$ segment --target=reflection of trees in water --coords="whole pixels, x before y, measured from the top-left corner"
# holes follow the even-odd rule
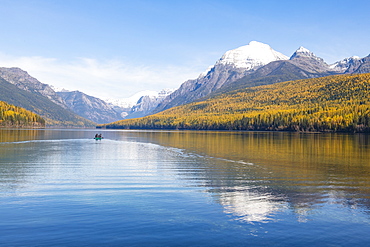
[[[205,169],[199,169],[190,175],[201,177],[205,180],[204,186],[212,189],[207,190],[216,196],[218,202],[224,206],[225,212],[233,214],[242,220],[251,221],[263,221],[268,220],[270,216],[288,207],[298,214],[298,221],[305,221],[308,214],[314,209],[320,207],[326,202],[340,204],[348,208],[359,207],[365,207],[368,212],[370,208],[369,195],[370,191],[370,136],[361,134],[313,134],[270,132],[174,132],[137,132],[128,134],[137,136],[147,141],[182,149],[188,152],[214,158],[213,162],[207,162],[199,165],[208,167]],[[252,162],[253,165],[244,165]]]
[[[191,168],[186,164],[178,169],[179,177],[185,180],[197,180],[197,186],[203,186],[224,208],[225,212],[233,215],[237,218],[244,221],[267,221],[272,219],[274,215],[288,208],[296,212],[299,221],[305,221],[310,212],[327,202],[342,205],[348,208],[365,208],[365,212],[370,212],[370,135],[281,133],[275,132],[189,132],[185,131],[159,132],[112,131],[104,133],[107,139],[112,138],[122,138],[126,140],[156,143],[165,146],[178,148],[183,150],[182,157],[187,153],[198,162],[190,162]],[[19,148],[19,144],[8,144],[6,148],[0,148],[0,155],[2,162],[0,173],[6,186],[22,186],[33,168],[21,166],[23,160],[28,160],[35,155],[28,149]],[[1,130],[0,142],[17,142],[38,139],[92,137],[91,132],[44,130],[17,130],[5,131]],[[18,166],[5,164],[8,163],[20,163]],[[10,157],[9,161],[5,160]]]
[[[0,129],[0,143],[3,142],[17,142],[21,141],[34,140],[36,136],[40,133],[41,133],[39,130],[35,129],[26,130],[22,129]]]

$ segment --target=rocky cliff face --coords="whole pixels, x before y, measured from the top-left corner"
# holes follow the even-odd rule
[[[205,72],[200,75],[196,80],[189,80],[183,83],[180,88],[165,98],[152,113],[155,113],[176,106],[194,101],[208,95],[218,89],[226,85],[235,81],[240,78],[253,72],[257,69],[273,61],[289,59],[286,56],[274,50],[269,46],[260,42],[252,41],[249,44],[227,52],[211,67]]]
[[[68,92],[56,92],[63,100],[68,107],[70,109],[77,114],[81,116],[97,123],[108,123],[116,121],[123,119],[115,110],[104,101],[100,99],[90,96],[78,91],[74,91]]]
[[[62,107],[66,109],[67,107],[62,98],[56,94],[56,92],[47,84],[43,84],[33,77],[30,76],[27,72],[22,70],[19,68],[8,68],[0,67],[0,76],[7,81],[21,89],[32,93],[36,93],[46,97],[53,102]]]

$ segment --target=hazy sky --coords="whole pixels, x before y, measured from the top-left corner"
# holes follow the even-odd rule
[[[159,90],[165,88],[177,88],[186,80],[195,78],[218,60],[226,51],[245,45],[254,40],[268,44],[275,50],[289,56],[300,46],[307,48],[330,64],[341,59],[355,55],[364,57],[370,54],[370,1],[314,0],[307,1],[295,0],[286,1],[282,0],[271,1],[241,0],[189,0],[183,1],[169,0],[14,0],[0,0],[0,67],[19,67],[43,83],[72,90],[79,90],[95,97],[125,98],[143,90]]]

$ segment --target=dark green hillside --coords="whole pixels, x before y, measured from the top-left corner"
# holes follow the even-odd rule
[[[360,74],[356,75],[340,75],[285,82],[242,89],[220,95],[201,102],[196,102],[172,108],[162,112],[144,118],[123,120],[100,126],[107,128],[168,129],[204,129],[227,130],[278,130],[301,131],[331,131],[354,132],[370,132],[370,74]]]
[[[88,127],[92,127],[96,125],[94,123],[79,116],[69,111],[54,103],[47,98],[38,94],[34,94],[30,92],[26,91],[20,89],[14,85],[6,81],[2,78],[0,78],[0,100],[8,103],[13,105],[21,107],[38,114],[43,117],[46,121],[46,126],[55,126]]]

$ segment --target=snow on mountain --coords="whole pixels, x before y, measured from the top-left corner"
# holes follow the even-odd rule
[[[162,89],[159,93],[158,91],[158,96],[157,96],[159,99],[163,99],[169,95],[174,91],[176,90],[174,89],[170,89],[166,88],[168,89]]]
[[[326,71],[326,72],[331,70],[328,64],[321,58],[316,56],[314,53],[307,49],[301,46],[296,50],[290,58],[290,61],[295,64],[303,68],[307,71],[313,73],[322,73]]]
[[[247,70],[250,70],[277,60],[288,60],[289,58],[281,53],[274,50],[268,45],[260,42],[255,41],[251,41],[249,44],[226,52],[215,64],[233,65],[238,68],[243,68]]]
[[[307,49],[302,46],[300,46],[293,54],[290,58],[290,60],[292,60],[299,57],[313,58],[317,60],[319,60],[321,61],[322,59],[316,56],[314,53]]]
[[[309,55],[307,56],[311,56],[314,54],[309,50],[307,49],[302,46],[300,46],[296,51],[295,53],[299,53]]]
[[[206,70],[200,74],[198,78],[201,78],[206,76],[214,67],[214,65],[212,65],[208,67],[207,70]]]
[[[132,107],[129,113],[125,118],[133,118],[142,117],[147,115],[151,113],[158,105],[159,104],[170,94],[175,90],[171,89],[163,89],[155,95],[146,95],[141,97],[137,102],[137,104]]]
[[[352,65],[358,63],[361,58],[357,56],[351,56],[353,57],[346,58],[342,60],[330,65],[330,68],[336,71],[340,72],[344,72]]]
[[[197,79],[184,82],[177,90],[163,100],[153,112],[159,112],[172,107],[191,102],[202,97],[206,96],[222,87],[232,83],[240,78],[253,72],[257,69],[271,62],[279,60],[288,60],[289,58],[281,53],[274,50],[268,45],[255,41],[251,41],[249,44],[226,52],[214,65],[209,67],[205,72],[201,73]]]
[[[129,97],[125,98],[118,99],[114,99],[110,98],[104,99],[104,101],[114,106],[117,106],[123,108],[130,108],[137,104],[137,103],[141,97],[146,96],[158,97],[158,92],[154,91],[146,90],[143,91],[141,91]]]
[[[165,98],[175,90],[173,89],[163,89],[158,92],[149,90],[141,91],[127,98],[115,99],[104,99],[116,112],[120,114],[122,118],[128,118],[139,117],[143,116],[148,113],[158,105]]]

